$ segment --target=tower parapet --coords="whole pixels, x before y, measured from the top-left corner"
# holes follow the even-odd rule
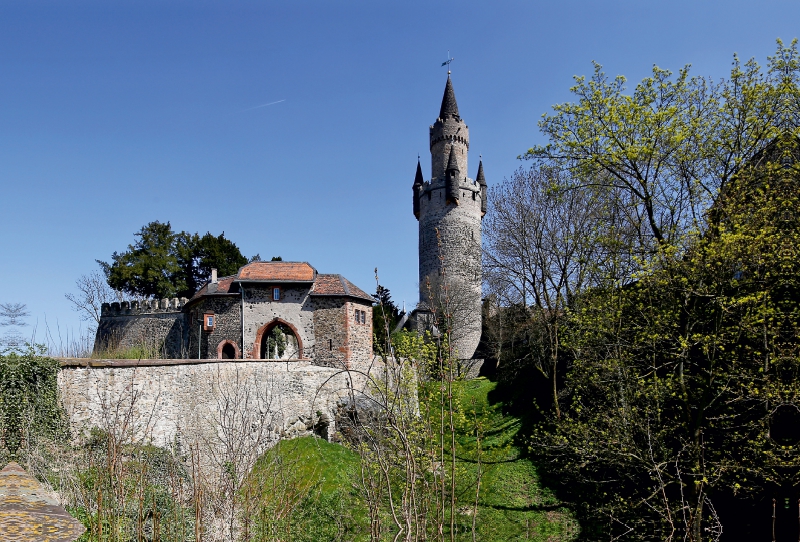
[[[101,316],[106,316],[111,317],[115,316],[138,315],[169,312],[180,312],[183,306],[189,301],[186,297],[180,298],[170,298],[136,301],[128,301],[108,303],[102,303],[101,308]]]
[[[96,353],[110,352],[137,348],[152,355],[157,352],[159,357],[170,358],[184,357],[184,336],[187,330],[187,324],[183,308],[189,300],[185,298],[160,299],[106,303],[101,304],[101,316],[96,333],[94,349]]]

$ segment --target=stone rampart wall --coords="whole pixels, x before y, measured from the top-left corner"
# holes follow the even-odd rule
[[[237,358],[242,358],[242,349],[241,338],[242,334],[240,297],[236,296],[211,296],[200,300],[186,314],[188,328],[187,339],[187,358],[218,359],[220,342],[228,341],[234,345],[237,353]],[[202,331],[202,318],[205,313],[214,313],[216,326],[213,331]],[[200,342],[198,347],[198,336]]]
[[[279,439],[315,432],[328,438],[334,432],[337,407],[349,403],[352,389],[364,390],[364,380],[361,376],[296,360],[287,362],[212,360],[92,360],[64,359],[58,377],[59,389],[75,438],[79,440],[87,435],[92,427],[118,432],[127,427],[133,438],[164,446],[180,443],[185,448],[194,443],[223,445],[219,429],[225,420],[248,420],[246,432],[266,431],[272,444]]]
[[[135,349],[140,349],[142,357],[149,357],[180,358],[189,355],[185,350],[185,337],[187,329],[183,312],[171,310],[166,310],[162,312],[125,314],[120,312],[114,314],[102,315],[95,337],[94,351],[99,352]]]

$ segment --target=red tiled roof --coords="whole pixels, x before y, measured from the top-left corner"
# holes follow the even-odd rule
[[[221,294],[229,295],[230,289],[234,282],[258,281],[263,282],[313,282],[311,295],[351,297],[373,302],[373,298],[344,277],[338,274],[317,274],[313,267],[306,263],[282,262],[256,262],[246,265],[240,269],[238,275],[219,278],[216,291],[209,293],[209,283],[205,284],[195,293],[190,302],[205,296]]]
[[[314,286],[313,293],[319,295],[343,295],[344,292],[339,275],[325,274],[319,274]]]
[[[250,281],[291,282],[313,282],[316,274],[315,269],[306,262],[254,262],[241,267],[235,279],[240,282]]]
[[[343,277],[341,278],[348,287],[351,296],[367,299],[374,302],[374,298],[356,286],[347,279]]]
[[[311,295],[331,296],[345,296],[363,299],[372,302],[373,298],[342,276],[337,274],[319,274],[313,288]]]

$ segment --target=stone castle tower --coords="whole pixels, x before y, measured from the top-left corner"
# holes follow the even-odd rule
[[[452,332],[451,340],[458,358],[464,360],[473,358],[481,336],[481,222],[486,211],[487,189],[481,161],[475,180],[468,177],[469,130],[459,113],[449,73],[438,118],[430,128],[431,177],[428,181],[424,180],[421,166],[418,162],[413,188],[413,212],[419,223],[419,275],[420,303],[417,309],[418,329],[434,310],[439,315],[449,314]]]

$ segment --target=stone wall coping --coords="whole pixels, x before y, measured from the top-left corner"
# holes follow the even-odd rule
[[[161,366],[172,366],[222,363],[226,364],[245,363],[260,363],[275,364],[290,363],[295,366],[310,365],[310,360],[304,359],[271,360],[261,359],[141,359],[105,359],[83,358],[57,358],[62,368],[119,368]]]

